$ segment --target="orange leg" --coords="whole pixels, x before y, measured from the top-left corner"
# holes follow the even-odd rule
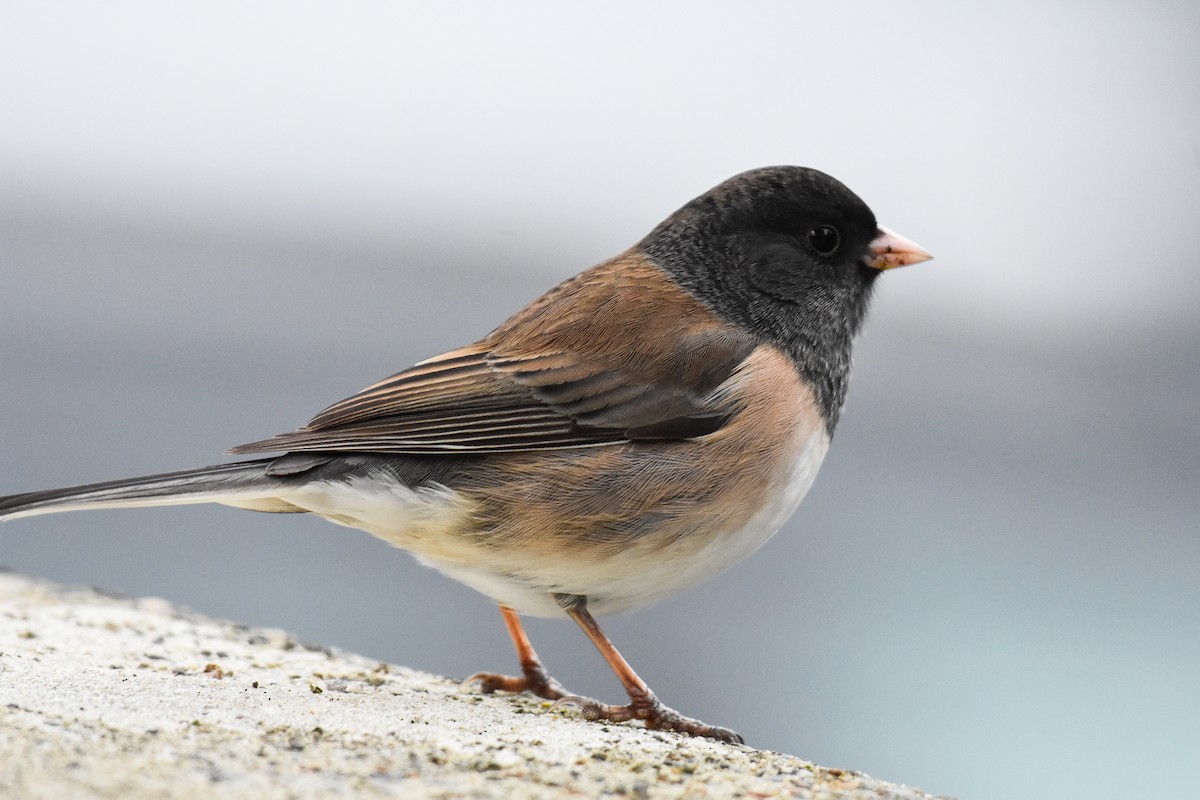
[[[586,719],[619,722],[636,719],[643,720],[647,728],[676,731],[695,736],[707,737],[730,743],[744,743],[743,738],[736,732],[726,728],[708,725],[698,720],[684,716],[661,703],[647,685],[636,673],[603,632],[586,607],[586,598],[560,594],[556,599],[583,630],[605,659],[624,687],[631,702],[625,706],[604,705],[588,698],[576,697],[561,697],[555,705],[573,705],[579,707]]]
[[[522,676],[509,676],[491,673],[477,673],[464,681],[464,685],[478,681],[484,694],[497,691],[518,692],[527,691],[541,697],[556,701],[554,707],[570,705],[580,708],[585,719],[619,722],[641,719],[647,728],[676,731],[690,735],[707,737],[730,743],[743,743],[742,737],[732,730],[707,724],[685,716],[662,704],[616,649],[586,608],[586,598],[575,595],[556,595],[555,599],[583,630],[607,662],[627,692],[631,703],[624,706],[607,705],[586,697],[571,695],[545,669],[532,646],[515,610],[501,604],[500,609],[517,653],[522,672]]]
[[[567,691],[549,674],[542,664],[526,634],[516,611],[501,604],[500,609],[515,647],[523,676],[509,676],[491,673],[478,673],[470,677],[464,683],[479,682],[483,693],[492,693],[498,690],[510,692],[518,692],[527,691],[549,700],[559,700],[569,695]]]

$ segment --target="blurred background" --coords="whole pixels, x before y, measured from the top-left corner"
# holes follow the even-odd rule
[[[219,462],[224,448],[296,427],[325,405],[422,358],[479,337],[550,285],[627,247],[683,202],[740,170],[779,162],[818,166],[865,197],[882,222],[935,252],[936,261],[885,275],[856,354],[855,382],[830,455],[809,498],[779,536],[752,558],[698,589],[605,625],[610,636],[667,703],[740,732],[755,745],[973,800],[1187,796],[1200,738],[1200,370],[1200,258],[1200,5],[1181,3],[777,3],[437,4],[10,4],[0,35],[0,491],[7,493]],[[194,608],[455,677],[516,664],[493,604],[364,534],[305,518],[190,507],[57,516],[17,522],[0,529],[0,564],[42,576],[179,601]],[[570,623],[531,621],[530,634],[550,669],[572,689],[617,701],[622,692],[598,656]]]

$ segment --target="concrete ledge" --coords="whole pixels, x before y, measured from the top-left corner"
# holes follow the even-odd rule
[[[472,797],[786,797],[867,800],[928,798],[923,792],[854,773],[820,768],[790,756],[639,729],[636,725],[602,725],[543,710],[543,703],[524,696],[481,696],[446,679],[299,642],[283,631],[251,628],[186,612],[160,599],[128,599],[0,572],[0,796],[19,798],[302,798],[330,796]]]

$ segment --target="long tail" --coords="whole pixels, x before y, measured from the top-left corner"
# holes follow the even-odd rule
[[[171,505],[214,502],[255,510],[283,512],[302,510],[277,497],[284,480],[269,472],[268,468],[276,459],[239,462],[168,473],[0,497],[0,520],[83,509]]]

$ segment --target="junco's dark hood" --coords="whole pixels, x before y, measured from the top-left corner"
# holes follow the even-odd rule
[[[882,269],[927,260],[927,251],[879,226],[870,208],[841,182],[822,172],[804,167],[780,166],[757,169],[736,175],[686,204],[654,229],[639,245],[647,257],[712,311],[761,340],[777,345],[794,358],[802,374],[813,383],[827,426],[832,432],[845,399],[852,340],[862,325],[875,281]]]

